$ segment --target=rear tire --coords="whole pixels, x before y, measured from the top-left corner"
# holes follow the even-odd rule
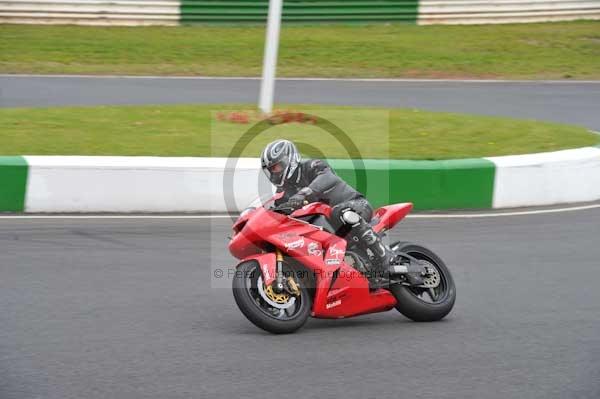
[[[424,289],[397,284],[390,286],[390,290],[397,300],[396,309],[405,316],[414,321],[421,322],[427,322],[438,321],[445,317],[452,309],[454,305],[456,297],[456,290],[454,282],[449,270],[443,261],[434,253],[425,247],[407,242],[396,242],[390,246],[395,251],[403,252],[417,259],[427,261],[435,267],[441,278],[440,286],[443,286],[443,292],[439,291],[439,298],[436,300]],[[421,291],[431,298],[431,302],[426,302],[417,295]]]
[[[266,331],[276,334],[285,334],[294,332],[304,325],[310,314],[312,303],[308,289],[302,280],[296,278],[295,280],[301,292],[300,296],[296,297],[298,303],[294,305],[298,307],[290,317],[283,320],[278,318],[274,315],[270,315],[262,306],[266,306],[256,294],[257,292],[256,286],[257,282],[262,282],[262,275],[257,261],[248,261],[239,265],[233,279],[232,284],[233,296],[240,310],[246,317],[250,321],[258,327]],[[247,276],[253,276],[251,279]]]

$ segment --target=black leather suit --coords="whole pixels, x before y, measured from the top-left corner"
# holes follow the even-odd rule
[[[346,209],[350,209],[359,214],[365,222],[369,222],[372,217],[373,210],[371,206],[364,196],[335,174],[335,173],[325,161],[316,159],[314,160],[309,159],[300,162],[299,166],[292,178],[286,180],[283,186],[276,191],[280,192],[284,191],[284,197],[277,201],[277,204],[286,202],[289,198],[303,188],[308,187],[312,190],[313,194],[306,198],[310,202],[322,202],[332,206],[331,224],[338,230],[344,226],[341,217],[341,212]]]

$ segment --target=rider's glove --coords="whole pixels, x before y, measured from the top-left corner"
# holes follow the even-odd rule
[[[297,193],[291,197],[290,197],[288,202],[290,206],[294,208],[294,209],[298,209],[304,206],[307,197],[312,194],[312,190],[310,188],[306,187],[302,189]]]
[[[305,196],[299,193],[298,193],[290,197],[290,198],[288,202],[291,208],[297,209],[301,208],[304,204]]]

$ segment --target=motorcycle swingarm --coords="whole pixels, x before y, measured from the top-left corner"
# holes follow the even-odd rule
[[[399,252],[395,252],[395,254],[404,258],[406,258],[410,261],[411,265],[412,266],[416,265],[421,268],[421,272],[424,272],[425,270],[424,266],[421,264],[420,260],[404,252],[398,251]]]

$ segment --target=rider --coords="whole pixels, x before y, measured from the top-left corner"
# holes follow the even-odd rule
[[[322,160],[314,159],[302,160],[299,152],[292,141],[280,139],[272,142],[266,146],[261,155],[261,166],[268,179],[277,187],[277,192],[283,192],[284,196],[278,200],[278,204],[287,202],[294,209],[301,208],[305,202],[323,202],[332,206],[331,223],[339,235],[346,235],[363,249],[370,252],[374,258],[376,267],[384,273],[395,263],[395,255],[388,246],[383,243],[380,236],[374,232],[369,223],[373,214],[373,209],[365,197],[336,175],[329,165]]]

